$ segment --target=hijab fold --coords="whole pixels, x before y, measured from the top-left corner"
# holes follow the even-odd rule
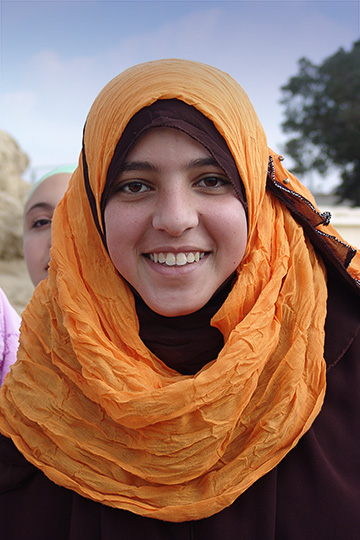
[[[85,158],[82,154],[65,197],[55,211],[53,223],[53,245],[48,279],[39,285],[23,315],[18,361],[4,383],[0,396],[0,431],[12,439],[24,456],[54,482],[100,503],[158,519],[177,522],[205,518],[228,506],[259,478],[275,467],[296,444],[320,412],[325,393],[324,330],[327,291],[324,266],[300,224],[296,222],[287,208],[265,188],[270,154],[274,159],[276,180],[281,182],[284,171],[277,156],[268,148],[263,130],[244,91],[229,75],[209,66],[185,60],[160,60],[133,67],[112,80],[97,97],[89,113],[84,133]],[[224,345],[217,357],[194,375],[183,375],[167,366],[149,350],[139,336],[139,324],[132,292],[113,267],[103,242],[102,201],[109,167],[125,127],[139,110],[163,99],[179,100],[197,109],[214,124],[229,148],[246,191],[249,230],[248,245],[232,289],[210,323],[223,335]],[[306,189],[292,176],[289,188],[304,197],[310,197]]]

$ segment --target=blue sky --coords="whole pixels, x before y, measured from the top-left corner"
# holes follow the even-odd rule
[[[286,139],[279,124],[284,120],[280,89],[297,70],[297,62],[303,55],[316,64],[342,47],[349,50],[355,40],[360,39],[360,1],[253,0],[249,1],[171,1],[43,0],[36,1],[0,0],[0,128],[10,133],[29,156],[31,163],[25,177],[35,179],[48,170],[58,165],[77,162],[81,146],[82,128],[89,109],[97,94],[110,79],[129,66],[152,59],[171,57],[187,58],[211,64],[229,73],[243,86],[253,103],[267,134],[269,145],[278,150]]]

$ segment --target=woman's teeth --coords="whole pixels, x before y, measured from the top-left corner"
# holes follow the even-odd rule
[[[187,253],[181,252],[176,254],[171,252],[165,253],[159,252],[161,253],[150,253],[149,256],[150,260],[156,263],[164,264],[168,266],[181,266],[192,263],[197,262],[205,256],[205,252],[191,252]]]

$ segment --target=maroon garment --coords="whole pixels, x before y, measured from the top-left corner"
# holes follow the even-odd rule
[[[235,275],[232,275],[224,282],[209,301],[199,310],[186,316],[168,317],[160,315],[151,310],[133,289],[135,304],[140,326],[139,333],[142,340],[149,349],[169,367],[185,375],[196,373],[209,362],[215,360],[224,345],[223,335],[218,329],[210,325],[211,319],[220,308],[230,292]]]
[[[324,406],[310,430],[276,468],[259,480],[228,508],[209,518],[194,522],[170,523],[138,516],[129,512],[110,508],[84,498],[71,491],[57,486],[24,459],[10,440],[4,437],[0,437],[0,516],[1,538],[5,540],[122,540],[350,540],[358,540],[360,535],[360,323],[359,298],[348,286],[329,274],[329,295],[326,328],[325,354],[328,367],[328,385]]]

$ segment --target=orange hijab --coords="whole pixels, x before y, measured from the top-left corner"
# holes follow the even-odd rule
[[[325,393],[324,330],[327,291],[324,267],[303,231],[283,205],[264,189],[270,153],[273,157],[277,179],[290,177],[290,188],[309,197],[304,187],[282,167],[277,155],[268,150],[263,130],[245,93],[233,79],[215,68],[189,61],[164,59],[133,67],[112,80],[97,97],[89,113],[83,137],[90,184],[86,193],[82,161],[73,175],[69,188],[54,215],[52,259],[48,279],[39,285],[23,315],[18,361],[4,382],[0,397],[0,431],[11,438],[24,456],[54,482],[98,502],[145,516],[176,522],[204,518],[228,506],[255,481],[276,466],[308,430],[321,409]],[[100,220],[100,201],[114,149],[128,121],[138,110],[159,99],[181,99],[211,119],[228,144],[245,187],[249,208],[249,242],[233,290],[211,323],[223,333],[225,344],[218,357],[192,377],[174,372],[151,353],[140,339],[133,295],[112,264],[94,223],[88,196],[92,197]]]

